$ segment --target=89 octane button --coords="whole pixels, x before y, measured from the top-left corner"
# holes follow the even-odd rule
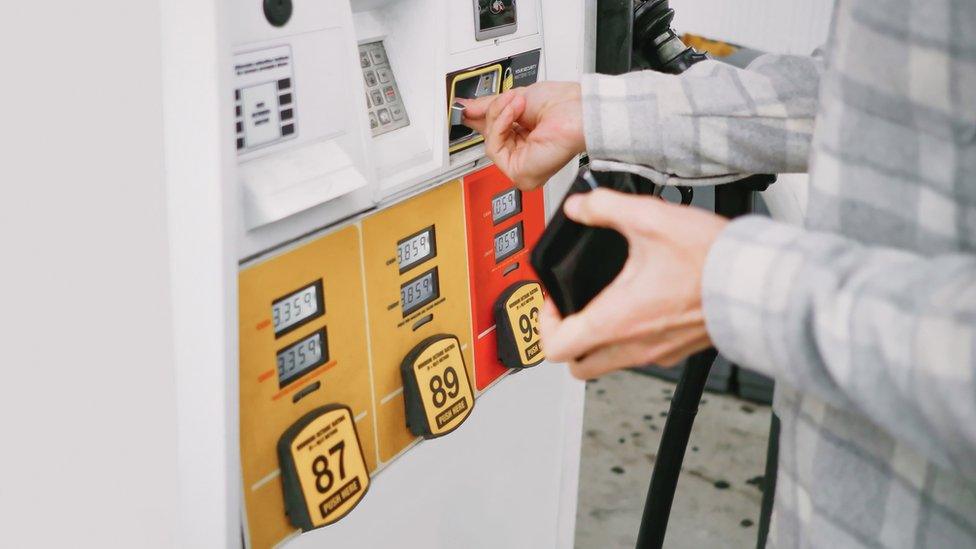
[[[498,347],[498,356],[503,365],[511,369],[523,369],[538,365],[545,360],[538,328],[540,312],[543,306],[544,300],[542,286],[537,282],[526,281],[514,284],[501,294],[494,307]]]
[[[401,367],[403,380],[407,422],[412,434],[429,439],[445,435],[457,428],[470,414],[474,404],[474,397],[458,338],[450,335],[435,335],[418,344],[405,358]]]
[[[317,408],[297,421],[279,438],[278,449],[286,512],[292,524],[305,532],[334,523],[349,513],[362,499],[369,487],[370,480],[352,413],[348,407],[336,404]]]

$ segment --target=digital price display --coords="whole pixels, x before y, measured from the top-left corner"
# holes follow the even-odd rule
[[[277,446],[286,514],[292,524],[305,532],[331,524],[346,516],[362,499],[368,490],[370,479],[353,414],[350,408],[344,405],[332,404],[314,410],[300,419],[282,434]]]
[[[461,350],[461,343],[456,336],[442,334],[429,337],[414,348],[405,358],[401,365],[407,421],[409,428],[414,435],[430,439],[445,435],[457,428],[470,414],[475,402],[472,387]]]
[[[406,317],[420,308],[437,299],[440,295],[438,270],[436,267],[405,283],[401,287],[401,304],[403,317]]]
[[[495,236],[494,241],[494,252],[496,264],[511,256],[524,248],[524,239],[523,222],[519,223]]]
[[[299,378],[303,374],[328,361],[329,357],[326,328],[324,328],[298,342],[277,352],[277,364],[279,387],[284,387]]]
[[[401,240],[397,244],[397,258],[399,269],[401,274],[429,259],[436,257],[436,249],[435,230],[433,225],[413,235]]]
[[[273,327],[276,338],[281,336],[306,323],[325,314],[324,298],[321,278],[313,283],[276,300],[272,304]]]
[[[516,188],[512,188],[492,198],[492,220],[495,225],[510,218],[522,212],[522,199],[521,192]]]

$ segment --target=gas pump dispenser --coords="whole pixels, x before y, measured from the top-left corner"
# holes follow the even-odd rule
[[[234,124],[226,136],[235,143],[242,212],[237,230],[240,454],[242,539],[245,547],[312,546],[361,547],[466,545],[475,538],[480,546],[567,546],[573,535],[583,391],[563,369],[533,368],[545,360],[536,325],[543,292],[528,258],[553,207],[545,191],[521,192],[485,159],[483,138],[451,117],[455,99],[490,95],[545,79],[578,79],[584,64],[585,0],[348,0],[321,3],[311,0],[232,1],[233,89],[227,90]],[[567,168],[549,186],[564,189],[573,177]],[[531,369],[508,384],[507,373]]]

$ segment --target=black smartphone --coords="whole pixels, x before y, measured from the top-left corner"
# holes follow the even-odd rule
[[[629,255],[629,246],[625,237],[614,229],[588,227],[571,220],[562,211],[566,198],[575,194],[587,193],[601,186],[622,192],[637,193],[630,179],[618,176],[601,183],[601,174],[592,172],[587,168],[582,168],[531,254],[531,261],[534,269],[563,317],[582,310],[587,304],[619,275]]]

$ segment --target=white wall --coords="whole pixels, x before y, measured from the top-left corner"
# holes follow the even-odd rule
[[[5,2],[0,20],[0,45],[4,54],[4,74],[0,94],[0,315],[0,543],[3,547],[172,547],[177,495],[176,398],[172,363],[168,249],[163,168],[160,18],[155,0],[49,0],[41,2]]]
[[[782,53],[808,54],[821,45],[825,40],[833,5],[833,0],[671,0],[670,5],[676,10],[675,27],[679,32],[689,32],[740,44],[761,50]]]

